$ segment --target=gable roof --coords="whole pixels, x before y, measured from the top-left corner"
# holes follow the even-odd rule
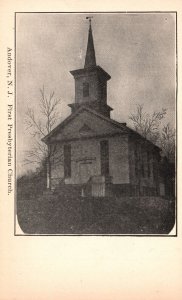
[[[54,136],[55,134],[59,132],[59,130],[63,128],[70,122],[78,115],[83,111],[86,111],[104,120],[120,129],[122,129],[122,133],[124,129],[125,132],[128,132],[127,127],[121,123],[120,123],[109,118],[83,105],[73,113],[70,115],[63,121],[57,126],[48,134],[44,137],[42,139],[43,142],[47,143],[50,137]]]
[[[57,126],[48,134],[44,137],[43,136],[42,141],[48,144],[51,137],[55,135],[69,123],[81,113],[81,112],[86,111],[106,121],[110,124],[114,125],[116,128],[121,130],[121,133],[126,133],[134,135],[138,138],[146,141],[154,147],[158,149],[160,149],[160,148],[142,136],[137,132],[127,126],[126,127],[126,123],[121,123],[114,120],[105,116],[90,108],[84,105],[82,105],[82,106],[69,116]]]

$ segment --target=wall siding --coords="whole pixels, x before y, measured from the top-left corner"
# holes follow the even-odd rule
[[[158,154],[151,145],[142,141],[144,140],[137,140],[131,137],[129,137],[129,171],[130,181],[131,185],[136,186],[140,186],[140,191],[145,194],[155,190],[157,191],[158,187],[158,183],[157,182],[154,178],[154,172],[153,165],[155,161],[156,166],[158,166],[157,157]],[[135,151],[137,147],[137,145],[138,145],[141,152],[139,163],[139,167],[141,171],[141,159],[143,160],[144,170],[144,176],[142,175],[140,170],[140,175],[136,176],[135,169]],[[150,170],[150,176],[148,176],[148,168],[147,163],[148,165],[147,158],[147,152],[149,152],[150,156],[150,162],[149,160]],[[148,188],[148,192],[147,191]]]
[[[100,141],[106,139],[92,139],[88,140],[82,140],[74,141],[70,142],[71,146],[71,177],[65,179],[65,183],[70,184],[81,184],[80,171],[81,165],[85,163],[89,163],[90,171],[91,176],[96,175],[101,175],[100,150]],[[118,136],[116,137],[111,137],[107,139],[109,142],[109,167],[110,175],[114,184],[124,184],[129,183],[129,174],[128,151],[128,140],[127,136]],[[52,166],[51,177],[54,183],[58,183],[64,180],[64,167],[63,160],[59,164],[53,159]],[[59,150],[57,155],[63,156],[63,150],[64,144],[59,143]]]
[[[121,135],[123,136],[113,137],[109,139],[109,153],[110,157],[109,161],[110,167],[110,174],[112,177],[112,182],[115,184],[124,184],[129,183],[129,171],[128,152],[128,136],[126,135]]]
[[[65,183],[70,184],[81,184],[80,179],[81,181],[80,174],[80,165],[85,163],[89,163],[90,165],[91,171],[91,175],[96,175],[100,174],[100,149],[98,141],[93,139],[91,140],[77,141],[73,141],[69,143],[71,146],[71,177],[65,179]],[[52,168],[52,178],[58,178],[60,182],[62,178],[63,180],[64,178],[64,165],[57,165],[53,163]],[[60,152],[62,155],[63,151],[63,144],[60,143]]]

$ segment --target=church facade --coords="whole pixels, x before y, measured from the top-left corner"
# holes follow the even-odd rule
[[[51,189],[60,188],[64,185],[69,186],[76,186],[80,187],[81,194],[94,196],[127,195],[131,196],[136,195],[158,195],[163,184],[159,171],[160,157],[160,149],[155,145],[130,128],[124,123],[117,122],[110,117],[110,113],[112,109],[107,103],[107,81],[111,79],[109,74],[96,64],[95,52],[91,24],[89,26],[88,41],[84,68],[76,70],[70,72],[74,78],[75,82],[75,102],[69,105],[71,109],[71,114],[61,123],[46,136],[42,139],[47,145],[49,150],[48,177],[48,185]]]

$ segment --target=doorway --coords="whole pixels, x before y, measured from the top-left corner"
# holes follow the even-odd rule
[[[93,176],[93,167],[92,162],[83,162],[81,163],[80,163],[79,167],[79,171],[80,183],[82,184],[87,183],[91,176]]]

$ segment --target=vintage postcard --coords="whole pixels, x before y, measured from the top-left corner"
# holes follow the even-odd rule
[[[176,157],[175,152],[176,130],[176,12],[126,13],[119,12],[111,13],[37,13],[16,13],[16,121],[16,171],[16,214],[18,225],[25,234],[90,234],[95,235],[106,234],[168,234],[176,229]],[[13,105],[9,105],[8,110],[10,119]],[[9,134],[11,142],[11,125],[9,125]],[[11,166],[11,151],[9,151],[10,163]]]
[[[181,275],[180,196],[179,186],[180,168],[179,134],[180,130],[179,100],[180,86],[180,41],[179,8],[174,9],[171,5],[147,8],[129,5],[127,10],[116,2],[116,6],[81,5],[81,0],[78,6],[56,3],[54,9],[47,4],[38,5],[33,8],[10,2],[1,5],[2,25],[2,53],[1,57],[2,71],[1,79],[3,96],[1,118],[3,143],[1,153],[3,171],[2,188],[3,201],[1,207],[2,249],[0,253],[2,268],[0,299],[95,299],[166,299],[180,299],[181,289],[179,281]]]

